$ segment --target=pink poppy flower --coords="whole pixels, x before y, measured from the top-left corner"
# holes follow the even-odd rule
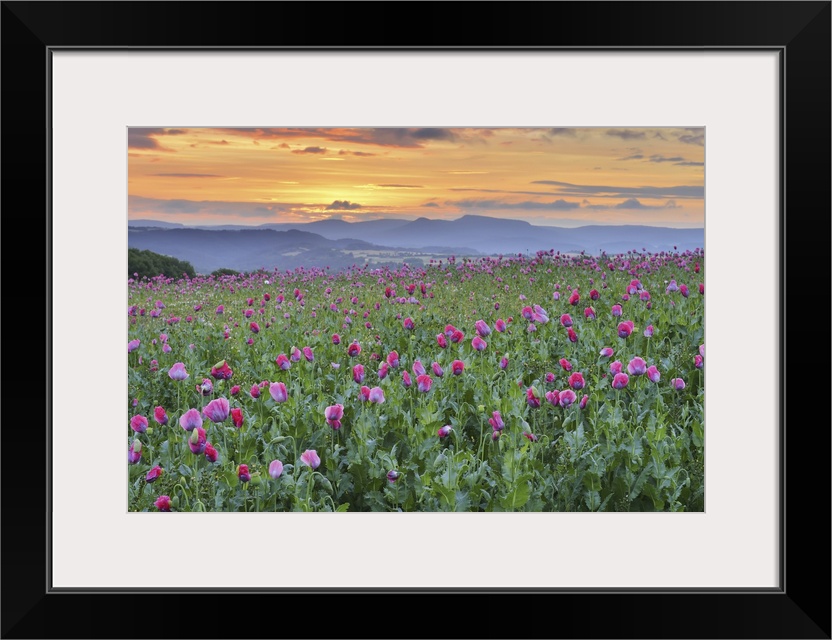
[[[225,398],[216,398],[207,404],[203,409],[202,413],[204,417],[217,424],[224,422],[228,417],[230,413],[230,408],[228,400]]]
[[[270,464],[268,470],[269,475],[274,479],[276,479],[280,477],[283,471],[283,463],[279,460],[273,460]]]
[[[560,318],[560,322],[563,327],[567,328],[572,326],[573,322],[571,316],[568,314],[563,314]]]
[[[458,329],[454,331],[454,332],[451,336],[451,342],[456,343],[457,343],[461,342],[464,338],[464,333],[460,330]]]
[[[190,450],[196,455],[203,454],[207,446],[207,435],[205,430],[201,427],[196,427],[191,431],[191,435],[188,440]]]
[[[620,361],[616,360],[610,364],[609,369],[611,374],[616,374],[621,373],[623,369],[623,365]]]
[[[580,296],[577,290],[575,290],[570,296],[569,300],[569,304],[573,306],[576,306],[580,300]]]
[[[575,343],[578,341],[578,337],[576,333],[573,328],[571,328],[571,327],[567,329],[567,334],[570,341],[570,342]]]
[[[660,379],[661,375],[659,371],[655,365],[651,365],[651,366],[647,368],[646,374],[649,380],[654,383],[658,383]]]
[[[383,391],[380,387],[376,386],[370,390],[368,399],[370,403],[380,404],[384,403],[385,399]]]
[[[412,385],[412,381],[410,376],[408,372],[407,371],[403,371],[402,373],[402,377],[403,383],[406,388],[408,388]]]
[[[589,294],[590,298],[590,299],[594,301],[599,299],[600,298],[600,294],[596,289],[592,289]]]
[[[694,359],[695,364],[695,368],[700,369],[702,369],[704,361],[701,355],[697,354]]]
[[[625,388],[629,382],[629,378],[627,374],[621,373],[617,373],[614,377],[612,384],[612,388],[619,390]]]
[[[363,365],[358,364],[353,367],[353,380],[358,384],[363,384],[365,377],[365,370]]]
[[[128,464],[135,464],[139,462],[142,456],[142,444],[138,439],[134,439],[131,443],[128,452]]]
[[[321,460],[316,451],[317,450],[306,450],[301,454],[300,458],[303,463],[312,469],[316,469],[321,464]]]
[[[249,326],[251,332],[256,334],[260,332],[260,328],[257,322],[252,321]]]
[[[483,339],[478,336],[475,336],[472,341],[472,347],[478,351],[482,351],[486,349],[487,343]]]
[[[155,500],[154,504],[159,511],[164,512],[171,512],[171,498],[167,495],[161,495]]]
[[[233,385],[230,391],[230,395],[235,396],[239,394],[241,389],[239,385]]]
[[[419,376],[426,374],[426,369],[419,359],[418,359],[413,362],[412,369],[414,375]]]
[[[503,357],[500,361],[499,365],[500,369],[504,370],[507,368],[509,361],[507,357]]]
[[[233,425],[237,428],[242,428],[244,421],[244,416],[241,408],[236,407],[231,409],[230,413],[232,420]]]
[[[527,402],[528,406],[532,408],[536,408],[540,407],[541,402],[536,390],[533,386],[532,386],[527,389],[526,397],[527,395]]]
[[[573,371],[572,370],[572,366],[570,362],[566,359],[562,357],[559,361],[560,366],[566,371],[569,372]]]
[[[653,325],[648,325],[645,329],[643,333],[644,337],[648,338],[652,337],[654,333],[654,329]]]
[[[589,397],[588,395],[584,395],[581,400],[579,404],[579,408],[581,409],[585,409],[588,403]]]
[[[629,324],[625,322],[620,322],[617,328],[618,335],[622,338],[626,338],[630,336],[632,332],[632,328]]]
[[[215,463],[218,459],[218,452],[209,441],[206,445],[204,452],[206,459],[210,463]]]
[[[280,369],[284,371],[289,370],[291,366],[291,362],[285,354],[279,354],[275,361],[277,365]]]
[[[673,378],[670,382],[673,387],[677,390],[683,390],[686,386],[686,385],[685,381],[681,378]]]
[[[386,475],[387,478],[389,482],[394,483],[398,480],[401,474],[396,470],[390,470]]]
[[[504,320],[502,319],[498,319],[495,323],[495,330],[498,332],[502,333],[506,331],[506,324]]]
[[[168,373],[169,376],[172,380],[179,381],[187,379],[189,376],[188,372],[186,371],[184,363],[178,362],[172,365]]]
[[[340,336],[336,333],[337,334],[333,334],[331,339],[333,345],[339,345],[341,341],[341,340]]]
[[[448,436],[453,429],[450,425],[446,425],[442,427],[437,431],[437,435],[441,438],[444,438]]]
[[[612,348],[606,347],[601,350],[599,355],[603,357],[611,357],[614,355],[614,351]]]
[[[353,342],[348,346],[347,351],[349,357],[355,357],[359,355],[361,351],[361,346],[357,342]]]
[[[369,402],[370,390],[369,386],[362,386],[359,391],[359,399],[365,402]]]
[[[271,396],[275,402],[280,403],[285,402],[288,398],[288,394],[286,386],[283,382],[272,383],[269,387],[269,391]]]
[[[139,339],[135,339],[128,342],[128,353],[130,353],[139,347],[141,343]]]
[[[134,432],[141,433],[146,433],[148,426],[148,422],[147,418],[141,415],[134,415],[130,421],[130,425]]]
[[[151,469],[147,473],[145,479],[147,483],[152,483],[160,477],[164,471],[158,464]]]
[[[577,390],[584,389],[585,383],[582,373],[576,372],[571,375],[568,379],[569,386],[573,389]]]
[[[404,329],[409,330],[413,330],[415,326],[414,321],[409,317],[408,317],[404,319],[403,324]]]
[[[463,373],[464,369],[464,365],[463,361],[457,359],[453,361],[451,366],[453,375],[459,375]]]
[[[635,357],[627,364],[627,370],[630,375],[640,376],[645,374],[647,370],[647,366],[645,361],[639,357]]]
[[[622,314],[622,306],[619,304],[617,304],[612,306],[611,311],[613,316],[616,317],[620,317]]]
[[[529,432],[523,432],[523,436],[527,438],[528,440],[532,442],[536,442],[538,441],[538,437],[534,434]]]
[[[432,384],[432,380],[428,375],[422,374],[417,377],[417,387],[419,391],[425,393],[429,392]]]
[[[476,333],[477,332],[479,336],[484,337],[491,333],[491,329],[485,321],[480,319],[475,322]]]
[[[233,372],[230,368],[224,359],[213,366],[211,370],[211,374],[215,379],[220,380],[227,380],[231,378],[233,374]]]
[[[398,368],[400,360],[399,355],[395,350],[390,352],[387,356],[386,361],[389,366],[393,368]]]
[[[168,424],[169,420],[168,416],[165,410],[162,406],[157,406],[154,410],[154,418],[157,423],[163,426]]]
[[[443,377],[444,373],[444,372],[441,366],[440,366],[438,362],[433,362],[431,366],[432,368],[433,373],[438,377]]]
[[[310,362],[314,361],[314,357],[313,352],[311,348],[307,346],[305,346],[302,351],[305,358],[308,362]]]
[[[194,428],[201,427],[203,423],[202,417],[197,409],[193,408],[185,412],[179,419],[180,426],[186,431],[192,431]]]
[[[596,313],[593,307],[587,307],[584,311],[584,315],[588,320],[592,320],[596,319]]]
[[[499,411],[494,411],[491,418],[489,418],[489,423],[492,427],[494,431],[500,431],[504,429],[505,425],[503,420]]]
[[[252,386],[250,390],[250,394],[252,398],[259,398],[261,394],[259,385],[256,384],[252,385]]]
[[[292,362],[299,362],[301,357],[301,351],[295,346],[291,346],[290,353],[289,357]]]
[[[439,348],[443,348],[443,349],[447,347],[447,341],[445,335],[441,334],[436,335],[437,344],[441,347]]]
[[[561,407],[566,408],[570,406],[574,403],[577,398],[576,394],[571,389],[567,389],[560,392],[559,397],[559,403]]]
[[[240,464],[237,469],[237,475],[241,482],[246,483],[250,482],[251,476],[248,465],[244,464]]]
[[[554,406],[558,406],[560,393],[558,390],[551,390],[553,391],[548,391],[544,394],[546,399],[550,404]]]

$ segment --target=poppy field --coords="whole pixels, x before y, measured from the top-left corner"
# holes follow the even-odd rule
[[[128,279],[127,509],[132,512],[377,511],[435,512],[442,511],[704,511],[704,252],[694,251],[587,256],[547,252],[476,259],[454,258],[418,266],[254,272],[235,275]]]

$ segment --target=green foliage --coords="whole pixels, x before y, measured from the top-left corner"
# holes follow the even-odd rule
[[[196,273],[193,267],[190,263],[168,256],[161,255],[148,250],[141,250],[133,248],[128,248],[128,278],[151,278],[161,275],[179,279],[184,274],[191,278],[195,277]]]
[[[226,276],[231,275],[229,276],[239,275],[240,272],[229,268],[221,268],[213,271],[210,275],[217,277]]]

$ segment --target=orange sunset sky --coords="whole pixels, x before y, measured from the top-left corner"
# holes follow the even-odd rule
[[[149,219],[193,225],[299,223],[335,217],[351,222],[385,217],[454,219],[467,214],[519,219],[538,225],[639,224],[674,227],[704,227],[704,128],[593,128],[128,128],[128,220]]]

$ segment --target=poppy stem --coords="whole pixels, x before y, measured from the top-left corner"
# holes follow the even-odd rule
[[[309,474],[307,487],[306,506],[306,512],[310,511],[310,503],[311,489],[314,479],[314,473],[311,467],[309,469]]]

